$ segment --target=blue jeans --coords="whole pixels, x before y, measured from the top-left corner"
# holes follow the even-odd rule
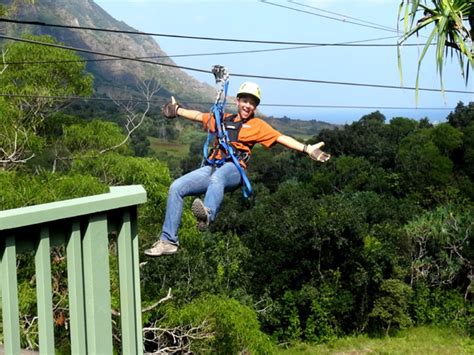
[[[210,211],[210,221],[214,220],[224,196],[224,192],[230,190],[237,188],[241,183],[241,177],[239,171],[233,162],[226,162],[220,167],[214,168],[208,165],[200,168],[178,178],[171,185],[168,194],[167,206],[164,223],[162,229],[161,239],[174,244],[178,245],[178,237],[177,233],[181,220],[184,202],[183,199],[187,196],[205,193],[204,204]]]

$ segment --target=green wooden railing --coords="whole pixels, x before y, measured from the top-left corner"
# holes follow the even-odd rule
[[[4,349],[7,354],[20,354],[20,334],[17,271],[17,254],[31,249],[34,253],[39,341],[40,354],[55,354],[52,292],[51,247],[64,244],[66,252],[71,350],[72,354],[110,354],[114,353],[112,335],[112,319],[109,265],[109,235],[116,234],[117,238],[118,271],[120,292],[121,346],[120,354],[142,354],[142,335],[137,224],[137,205],[146,202],[146,193],[141,185],[111,187],[109,193],[15,209],[0,211],[0,279]]]

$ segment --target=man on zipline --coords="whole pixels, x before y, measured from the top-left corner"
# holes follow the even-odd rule
[[[203,166],[175,180],[169,190],[165,218],[160,239],[144,252],[147,256],[169,255],[178,252],[178,229],[180,224],[183,208],[183,200],[185,196],[204,194],[204,201],[197,199],[192,203],[192,211],[197,219],[199,230],[203,231],[208,227],[209,223],[214,221],[224,196],[224,192],[232,190],[248,181],[244,173],[253,147],[258,142],[266,148],[270,148],[277,143],[294,150],[308,154],[312,159],[322,162],[328,161],[331,156],[320,149],[325,143],[321,142],[311,145],[307,145],[280,133],[263,120],[254,116],[256,109],[261,99],[260,87],[256,84],[251,82],[245,82],[240,87],[237,93],[237,115],[223,114],[221,128],[226,131],[226,137],[231,148],[223,149],[222,144],[217,143],[205,161]],[[173,97],[163,108],[163,115],[168,118],[183,117],[189,120],[201,122],[204,128],[212,133],[217,131],[215,114],[186,109],[177,104]],[[228,150],[233,151],[234,158],[230,157]]]

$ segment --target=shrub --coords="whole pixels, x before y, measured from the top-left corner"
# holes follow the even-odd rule
[[[431,324],[438,326],[445,326],[454,327],[468,332],[472,334],[474,330],[474,310],[468,299],[466,301],[460,291],[455,289],[449,290],[438,288],[430,288],[424,284],[418,283],[414,289],[413,296],[410,303],[411,312],[413,319],[417,325]]]
[[[375,300],[374,306],[369,316],[373,322],[381,324],[377,328],[385,328],[386,335],[388,335],[391,329],[396,328],[402,329],[408,327],[413,323],[408,313],[409,300],[412,293],[411,288],[400,280],[392,279],[387,279],[382,282],[381,287],[381,296]]]
[[[170,306],[166,308],[166,316],[156,322],[153,330],[152,327],[145,328],[145,336],[149,338],[153,334],[154,342],[147,341],[148,346],[154,346],[154,352],[167,348],[178,352],[180,351],[196,353],[233,354],[244,352],[259,354],[274,353],[275,349],[273,344],[268,337],[261,330],[255,311],[248,307],[241,304],[235,300],[224,296],[206,295],[197,299],[181,308]]]

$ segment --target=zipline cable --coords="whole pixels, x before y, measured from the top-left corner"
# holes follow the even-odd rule
[[[351,19],[359,22],[378,27],[379,29],[392,31],[394,32],[398,32],[398,30],[394,28],[383,25],[369,21],[350,16],[332,11],[327,10],[311,5],[306,4],[293,0],[288,0],[289,3],[295,4],[304,7],[314,9],[318,11],[342,17],[342,19],[334,18],[329,18],[334,20],[341,21],[347,23],[347,19]],[[319,16],[321,16],[315,13],[314,14],[314,15]]]
[[[223,55],[244,54],[281,51],[292,50],[305,49],[321,47],[337,46],[344,47],[393,47],[398,45],[396,44],[363,44],[366,42],[376,41],[386,39],[399,38],[397,37],[392,36],[388,37],[381,37],[372,39],[335,43],[321,43],[317,45],[299,46],[255,50],[235,51],[187,54],[165,55],[143,56],[133,58],[138,59],[150,59],[173,58],[208,56]],[[33,61],[9,62],[5,62],[2,64],[11,65],[38,64],[70,63],[77,62],[102,62],[109,61],[130,60],[125,58],[100,58],[98,59],[88,59],[66,60]],[[409,43],[407,46],[411,46]]]
[[[157,33],[137,31],[118,30],[112,29],[93,27],[55,24],[38,21],[17,20],[0,17],[0,22],[29,25],[76,30],[82,30],[104,32],[120,34],[138,35],[142,35],[154,37],[164,37],[184,39],[211,41],[234,42],[241,43],[264,44],[283,45],[306,46],[314,46],[329,45],[316,42],[304,42],[282,41],[258,40],[246,39],[226,38],[212,37],[171,34]],[[380,46],[395,46],[398,44],[388,44]],[[390,32],[397,32],[395,29]],[[394,37],[386,37],[390,39]],[[338,44],[330,44],[334,46]],[[407,46],[412,44],[406,44]],[[261,1],[266,3],[266,1]]]
[[[454,108],[446,107],[414,107],[392,106],[367,106],[353,105],[355,106],[347,105],[324,105],[302,104],[283,104],[263,103],[258,106],[273,107],[309,108],[326,108],[349,109],[375,109],[398,110],[454,110]],[[34,98],[58,100],[70,100],[93,101],[123,102],[142,103],[151,102],[157,104],[162,104],[169,101],[167,99],[161,98],[149,101],[134,98],[132,99],[115,99],[108,97],[100,97],[66,96],[44,95],[18,94],[0,93],[0,97],[19,98]],[[209,102],[194,102],[190,101],[186,104],[193,105],[204,105],[209,106],[213,104]],[[228,102],[227,105],[235,105],[235,102]]]
[[[473,94],[474,92],[462,90],[446,90],[427,88],[405,87],[390,85],[344,82],[297,78],[259,75],[247,74],[239,74],[237,73],[232,76],[239,77],[271,80],[301,82],[347,86],[368,87],[383,89],[388,89],[436,92],[454,93],[465,94]],[[21,42],[40,45],[86,53],[100,55],[109,57],[129,60],[143,63],[163,66],[192,71],[204,73],[210,73],[210,71],[203,69],[153,61],[120,55],[113,54],[84,49],[32,40],[4,35],[0,35],[0,38]]]
[[[370,39],[337,43],[321,43],[317,45],[298,46],[253,50],[237,51],[197,53],[169,55],[161,55],[147,56],[133,57],[136,59],[153,59],[170,58],[187,57],[208,56],[221,55],[244,54],[280,51],[304,49],[332,46],[351,47],[370,47],[374,45],[364,43],[368,42],[394,38],[394,36],[382,37]],[[48,64],[61,63],[84,62],[97,62],[110,61],[129,60],[125,58],[102,58],[98,59],[88,59],[66,60],[33,61],[9,62],[4,62],[3,64],[13,65],[34,64]],[[396,44],[376,44],[377,47],[390,47],[397,46]]]
[[[360,26],[379,30],[391,32],[398,32],[397,30],[391,29],[377,25],[374,26],[360,23],[357,22],[344,20],[325,15],[317,14],[313,12],[300,9],[275,3],[265,0],[258,0],[263,3],[270,5],[287,9],[298,12],[309,14],[320,17],[338,21],[346,23]]]

